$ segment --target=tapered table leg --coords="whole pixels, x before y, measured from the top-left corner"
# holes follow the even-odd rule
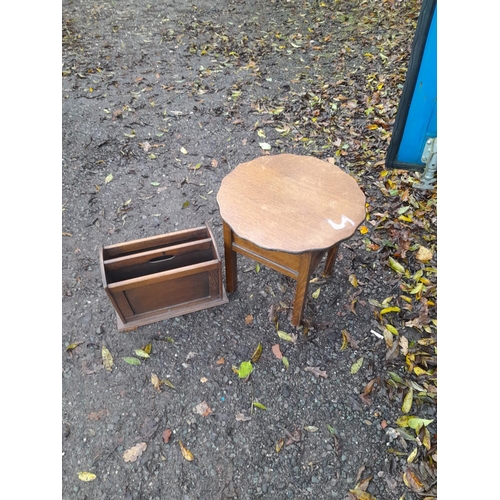
[[[334,263],[335,263],[339,248],[339,243],[337,243],[329,249],[325,265],[324,272],[323,272],[325,276],[328,276],[332,274]]]
[[[308,252],[301,255],[298,274],[292,317],[292,324],[297,327],[300,326],[307,298],[307,296],[309,281],[312,271],[312,254]]]
[[[236,291],[237,287],[237,256],[236,252],[232,249],[233,239],[233,232],[229,225],[223,221],[224,245],[224,250],[226,273],[226,286],[227,292],[232,293]]]

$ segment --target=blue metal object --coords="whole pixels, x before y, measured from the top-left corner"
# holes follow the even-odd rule
[[[386,165],[389,168],[423,171],[430,167],[432,171],[432,178],[437,167],[437,101],[437,0],[423,0],[412,49],[409,66],[395,122],[390,145],[387,152]]]

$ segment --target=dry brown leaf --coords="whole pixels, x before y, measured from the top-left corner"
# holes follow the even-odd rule
[[[220,358],[216,361],[217,366],[218,365],[221,365],[225,363],[225,359],[222,357]]]
[[[163,430],[162,437],[165,443],[168,443],[171,437],[172,433],[173,432],[169,429]]]
[[[399,342],[399,344],[401,348],[401,355],[402,353],[405,357],[408,352],[408,344],[409,346],[408,340],[405,336],[401,336]]]
[[[142,455],[143,451],[145,451],[147,447],[147,443],[141,442],[143,443],[139,443],[133,447],[125,451],[123,457],[125,462],[134,462]]]
[[[213,412],[212,411],[211,409],[205,401],[203,401],[194,407],[193,410],[196,413],[205,417]]]
[[[194,459],[194,457],[191,451],[185,447],[183,443],[179,439],[179,444],[183,457],[188,461],[193,461]]]
[[[250,314],[245,317],[245,324],[249,325],[250,324],[253,322],[253,316]]]
[[[98,412],[92,412],[86,417],[90,420],[96,421],[103,417],[107,416],[109,412],[108,411],[107,409],[103,409]]]
[[[322,371],[319,367],[307,367],[303,370],[313,373],[316,377],[328,378],[326,371]]]
[[[282,359],[282,353],[281,353],[279,344],[276,344],[272,346],[272,351],[276,358],[278,359]]]
[[[214,169],[215,168],[218,166],[218,161],[216,159],[212,159],[211,161],[211,165]]]
[[[152,372],[151,378],[151,382],[154,388],[157,392],[161,392],[161,383],[157,375],[153,373]]]

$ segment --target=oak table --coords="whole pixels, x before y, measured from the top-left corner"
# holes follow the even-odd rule
[[[324,274],[331,275],[340,242],[350,237],[365,219],[365,196],[355,180],[335,165],[313,157],[288,154],[279,154],[260,157],[239,165],[222,180],[217,199],[223,224],[227,291],[231,293],[237,290],[237,252],[296,280],[296,287],[292,318],[292,325],[299,326],[301,322],[311,275],[323,257],[327,253]]]

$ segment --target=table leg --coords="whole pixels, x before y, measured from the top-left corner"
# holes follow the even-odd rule
[[[237,287],[237,255],[232,248],[233,240],[233,232],[229,225],[223,221],[224,245],[224,250],[226,273],[226,286],[227,292],[232,293],[236,291]]]
[[[298,276],[295,294],[294,304],[291,323],[296,327],[300,326],[301,321],[307,298],[307,296],[309,281],[312,271],[312,253],[303,253],[301,257],[299,264]]]
[[[326,276],[328,276],[332,274],[334,264],[338,253],[339,247],[339,243],[337,243],[329,249],[327,256],[327,257],[323,274]]]

